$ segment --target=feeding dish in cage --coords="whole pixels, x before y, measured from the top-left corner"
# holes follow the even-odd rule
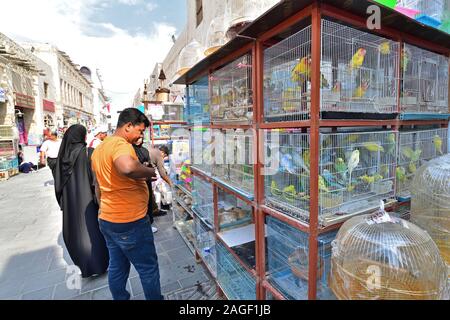
[[[204,53],[206,57],[207,56],[213,53],[225,44],[228,40],[226,36],[226,28],[225,19],[223,15],[222,15],[213,19],[210,24],[208,30],[206,34],[206,41],[205,39],[206,48]]]
[[[344,223],[332,245],[332,251],[330,287],[338,299],[364,300],[377,299],[381,300],[442,299],[445,290],[447,279],[447,271],[435,243],[428,234],[417,226],[404,220],[389,216],[383,209],[374,214],[355,217]]]
[[[308,250],[303,247],[298,247],[294,252],[289,255],[288,260],[289,265],[293,274],[297,277],[301,279],[308,280],[309,270],[309,262],[308,264],[309,259]],[[319,257],[317,275],[317,279],[321,279],[324,269],[324,262],[322,258],[323,257]]]

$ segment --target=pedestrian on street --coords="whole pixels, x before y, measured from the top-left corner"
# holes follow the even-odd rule
[[[108,135],[108,133],[107,135],[108,129],[104,126],[100,126],[93,129],[92,132],[94,136],[88,143],[88,154],[89,160],[91,157],[93,152],[104,140]]]
[[[149,190],[145,182],[155,176],[155,169],[144,166],[140,163],[133,146],[143,135],[144,131],[150,124],[146,116],[136,108],[123,109],[119,117],[116,131],[114,135],[105,139],[101,145],[96,148],[92,156],[92,165],[95,176],[96,193],[100,201],[100,214],[99,219],[100,229],[104,235],[109,250],[110,258],[108,277],[110,290],[114,300],[128,300],[131,294],[125,289],[130,270],[131,262],[139,274],[146,300],[163,300],[161,293],[159,269],[153,234],[148,213]]]
[[[93,187],[93,178],[87,155],[86,144],[86,127],[77,124],[70,127],[66,132],[62,141],[55,172],[55,191],[57,200],[63,213],[63,238],[72,261],[79,267],[84,278],[104,274],[107,270],[109,258],[105,240],[99,228],[98,219],[98,206]]]
[[[133,145],[135,151],[140,163],[148,167],[150,163],[150,157],[149,152],[147,148],[143,146],[143,138],[140,138],[137,143]],[[157,214],[158,208],[157,203],[156,205],[151,179],[146,181],[150,196],[149,197],[148,209],[147,214],[150,218],[150,222],[152,225],[154,221],[153,214]],[[153,233],[157,232],[158,229],[156,227],[152,226]]]
[[[173,189],[173,183],[169,177],[165,169],[164,164],[164,159],[169,156],[169,150],[167,146],[163,145],[158,148],[154,147],[150,148],[149,152],[150,158],[150,166],[156,169],[163,180]],[[155,201],[154,204],[156,207],[153,208],[153,216],[161,216],[167,214],[167,212],[163,210],[160,210],[159,211]]]
[[[42,145],[40,149],[40,163],[45,166],[45,158],[47,158],[47,164],[52,172],[53,178],[55,178],[55,171],[58,155],[60,148],[61,144],[61,140],[58,139],[58,135],[57,131],[51,131],[50,138],[45,141]]]

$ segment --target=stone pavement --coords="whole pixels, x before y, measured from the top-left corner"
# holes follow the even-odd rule
[[[66,300],[70,299],[85,300],[111,300],[106,274],[96,278],[82,279],[81,289],[68,289],[67,281],[74,271],[67,267],[73,264],[66,250],[62,237],[62,214],[55,199],[53,182],[49,168],[45,168],[36,173],[22,174],[0,183],[0,299],[51,300]],[[194,257],[178,233],[172,226],[172,217],[170,213],[164,217],[155,217],[155,226],[159,229],[155,236],[155,242],[159,260],[162,291],[167,299],[215,299],[215,287],[204,267],[196,263]],[[132,268],[127,286],[132,298],[138,300],[144,299],[143,291],[136,271]]]

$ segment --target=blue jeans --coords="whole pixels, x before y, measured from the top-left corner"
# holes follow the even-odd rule
[[[126,289],[126,285],[130,270],[130,262],[132,263],[139,275],[144,291],[146,300],[162,300],[159,270],[153,234],[148,216],[142,219],[129,223],[112,223],[100,219],[99,222],[100,229],[105,238],[109,253],[110,258],[108,275],[109,287],[114,300],[130,300],[130,294]]]

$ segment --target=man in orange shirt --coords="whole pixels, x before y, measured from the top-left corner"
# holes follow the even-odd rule
[[[114,300],[128,300],[131,294],[125,289],[130,270],[130,262],[134,265],[140,277],[146,300],[159,300],[163,298],[161,294],[159,269],[151,224],[147,215],[149,192],[146,181],[155,176],[155,170],[140,164],[132,145],[142,138],[145,130],[150,124],[146,116],[136,108],[129,108],[122,111],[119,117],[117,129],[114,135],[105,139],[94,151],[92,157],[92,168],[94,173],[97,198],[100,204],[99,227],[105,238],[110,257],[108,278],[110,290]]]

